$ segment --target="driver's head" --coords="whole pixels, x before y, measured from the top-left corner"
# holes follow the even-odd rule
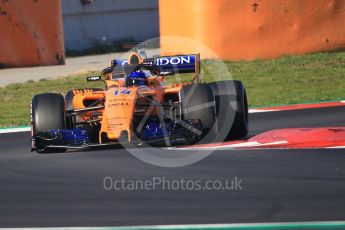
[[[141,86],[146,85],[147,79],[145,73],[142,71],[137,71],[130,73],[127,78],[126,83],[127,86]]]

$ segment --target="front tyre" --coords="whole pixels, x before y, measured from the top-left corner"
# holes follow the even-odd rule
[[[59,94],[51,93],[36,94],[32,99],[32,110],[31,117],[32,125],[31,129],[32,137],[34,140],[33,147],[37,152],[41,153],[50,152],[49,150],[45,150],[46,143],[43,139],[35,138],[36,134],[50,130],[54,130],[65,129],[65,101],[63,96]],[[63,152],[67,149],[58,149],[60,150],[55,150],[55,152]]]

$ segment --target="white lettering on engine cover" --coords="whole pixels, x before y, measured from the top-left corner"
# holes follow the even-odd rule
[[[166,65],[170,64],[174,65],[181,64],[189,64],[191,63],[190,58],[190,56],[182,56],[178,57],[166,58],[161,57],[163,58],[157,58],[157,65]]]

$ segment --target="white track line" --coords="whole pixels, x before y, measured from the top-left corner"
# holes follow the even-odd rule
[[[203,146],[198,147],[196,147],[177,148],[174,147],[168,149],[172,150],[216,150],[232,149],[236,149],[258,147],[262,147],[274,145],[286,144],[289,142],[285,141],[281,141],[266,143],[263,144],[255,141],[251,142],[247,142],[234,144],[223,145],[213,146],[209,146],[201,147]]]
[[[1,128],[0,130],[0,134],[9,133],[24,132],[30,131],[31,128],[29,127],[12,127],[14,128],[8,127],[10,128]]]
[[[334,146],[330,147],[326,147],[324,148],[331,149],[345,149],[345,146]]]
[[[250,109],[249,108],[248,113],[261,113],[268,112],[272,112],[281,111],[279,110],[272,110],[266,109],[268,110],[262,109]]]

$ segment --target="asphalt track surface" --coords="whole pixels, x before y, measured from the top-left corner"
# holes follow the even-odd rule
[[[59,226],[108,226],[131,225],[184,224],[248,222],[309,221],[326,221],[345,220],[345,149],[299,150],[230,150],[218,151],[199,162],[185,167],[173,168],[166,168],[149,165],[137,159],[123,149],[117,149],[42,155],[30,152],[29,132],[0,134],[0,227]],[[250,114],[251,127],[250,136],[272,129],[294,127],[345,126],[345,107],[326,108]],[[230,191],[218,190],[180,190],[126,191],[104,190],[103,179],[108,176],[117,179],[150,180],[155,177],[177,180],[184,178],[204,181],[208,179],[223,180],[230,180],[236,177],[242,181],[242,190]]]

